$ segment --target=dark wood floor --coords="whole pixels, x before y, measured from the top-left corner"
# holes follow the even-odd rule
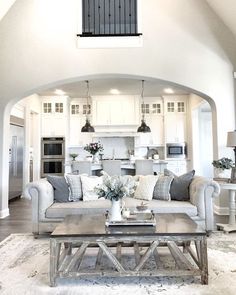
[[[17,198],[10,201],[9,205],[10,215],[4,219],[0,219],[0,241],[4,240],[6,237],[13,233],[30,233],[32,232],[31,213],[31,201],[23,198]]]

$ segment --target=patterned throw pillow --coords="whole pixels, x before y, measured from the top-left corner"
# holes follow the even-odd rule
[[[174,178],[171,184],[170,192],[171,198],[171,200],[185,201],[190,199],[189,192],[189,187],[192,180],[194,176],[195,172],[195,170],[193,170],[184,174],[180,176],[177,176],[172,172],[167,169],[164,170],[164,175],[169,176],[174,176]]]
[[[69,192],[70,190],[69,199],[71,201],[77,201],[82,200],[83,196],[82,192],[81,175],[66,174],[65,177],[67,182],[69,186]]]
[[[153,197],[153,199],[163,200],[170,201],[170,190],[171,184],[174,178],[174,176],[167,176],[161,175],[158,179],[154,188]]]
[[[103,180],[103,177],[93,176],[87,176],[81,175],[81,179],[83,196],[83,201],[89,201],[100,200],[104,200],[104,198],[98,198],[98,195],[94,190],[97,185],[102,184]]]
[[[134,198],[138,199],[147,200],[152,200],[154,188],[159,176],[149,175],[144,176],[140,175],[139,180],[139,182],[134,195]]]

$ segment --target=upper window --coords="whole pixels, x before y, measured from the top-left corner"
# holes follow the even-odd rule
[[[82,34],[79,36],[86,36],[90,37],[97,36],[133,36],[140,35],[137,31],[137,0],[82,0],[83,21],[82,26]]]

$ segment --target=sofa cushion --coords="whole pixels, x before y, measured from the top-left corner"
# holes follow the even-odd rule
[[[54,203],[49,207],[47,209],[45,214],[46,218],[51,218],[55,219],[59,218],[63,218],[68,215],[79,214],[104,214],[111,206],[111,200],[107,200],[103,199],[103,200],[98,199],[100,200],[96,200],[89,202],[76,202],[58,203]]]
[[[158,179],[155,185],[153,193],[153,199],[156,199],[170,201],[170,187],[172,182],[174,178],[174,176],[167,176],[161,175]]]
[[[53,186],[54,192],[54,198],[55,202],[69,202],[69,189],[65,179],[63,176],[55,176],[47,175],[47,179],[49,183]]]
[[[164,169],[164,175],[169,176],[174,176],[174,178],[171,184],[170,190],[171,200],[185,201],[190,199],[189,193],[189,189],[190,185],[195,173],[195,170],[193,170],[184,174],[180,176],[175,175],[175,174],[167,169]]]
[[[67,182],[69,186],[69,192],[70,190],[69,199],[71,201],[77,201],[82,200],[83,195],[82,192],[82,188],[81,179],[80,175],[66,174],[65,177]]]
[[[102,175],[101,177],[95,176],[87,176],[81,175],[81,179],[83,196],[83,201],[90,201],[101,200],[105,198],[99,198],[98,194],[95,192],[94,188],[100,184],[102,184],[103,179]]]
[[[158,179],[158,176],[150,175],[148,175],[144,176],[140,175],[138,185],[135,192],[134,197],[134,198],[138,199],[147,200],[151,200],[153,196],[153,193],[154,187]]]
[[[77,202],[57,203],[53,203],[46,211],[46,218],[57,219],[63,219],[66,215],[75,214],[104,214],[108,210],[109,210],[111,206],[111,202],[108,200],[96,200],[92,202]],[[148,207],[153,210],[154,213],[185,213],[192,217],[197,216],[197,207],[191,204],[190,202],[186,201],[178,202],[180,201],[171,201],[171,202],[160,200],[150,200],[152,201],[147,201]],[[141,205],[142,201],[134,198],[128,197],[124,199],[125,206],[131,209],[131,210],[135,210],[137,205]]]

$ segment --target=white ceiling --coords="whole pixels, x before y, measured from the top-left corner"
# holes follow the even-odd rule
[[[133,79],[110,78],[112,79],[105,78],[107,79],[100,79],[89,81],[90,94],[91,96],[102,95],[107,95],[111,94],[110,89],[118,89],[120,95],[141,95],[141,87],[142,83],[141,80]],[[174,94],[183,95],[190,93],[184,89],[174,86],[169,85],[161,82],[155,81],[144,81],[144,96],[149,97],[154,97],[158,96],[165,95],[164,88],[170,88],[174,90]],[[86,97],[87,89],[87,85],[85,81],[82,81],[61,85],[56,88],[64,91],[66,95],[70,96],[71,98]],[[44,96],[48,96],[55,95],[55,88],[54,88],[43,91],[37,94]]]
[[[224,24],[228,27],[230,31],[234,34],[234,35],[236,39],[236,0],[206,0],[209,5],[213,10],[220,18]]]

